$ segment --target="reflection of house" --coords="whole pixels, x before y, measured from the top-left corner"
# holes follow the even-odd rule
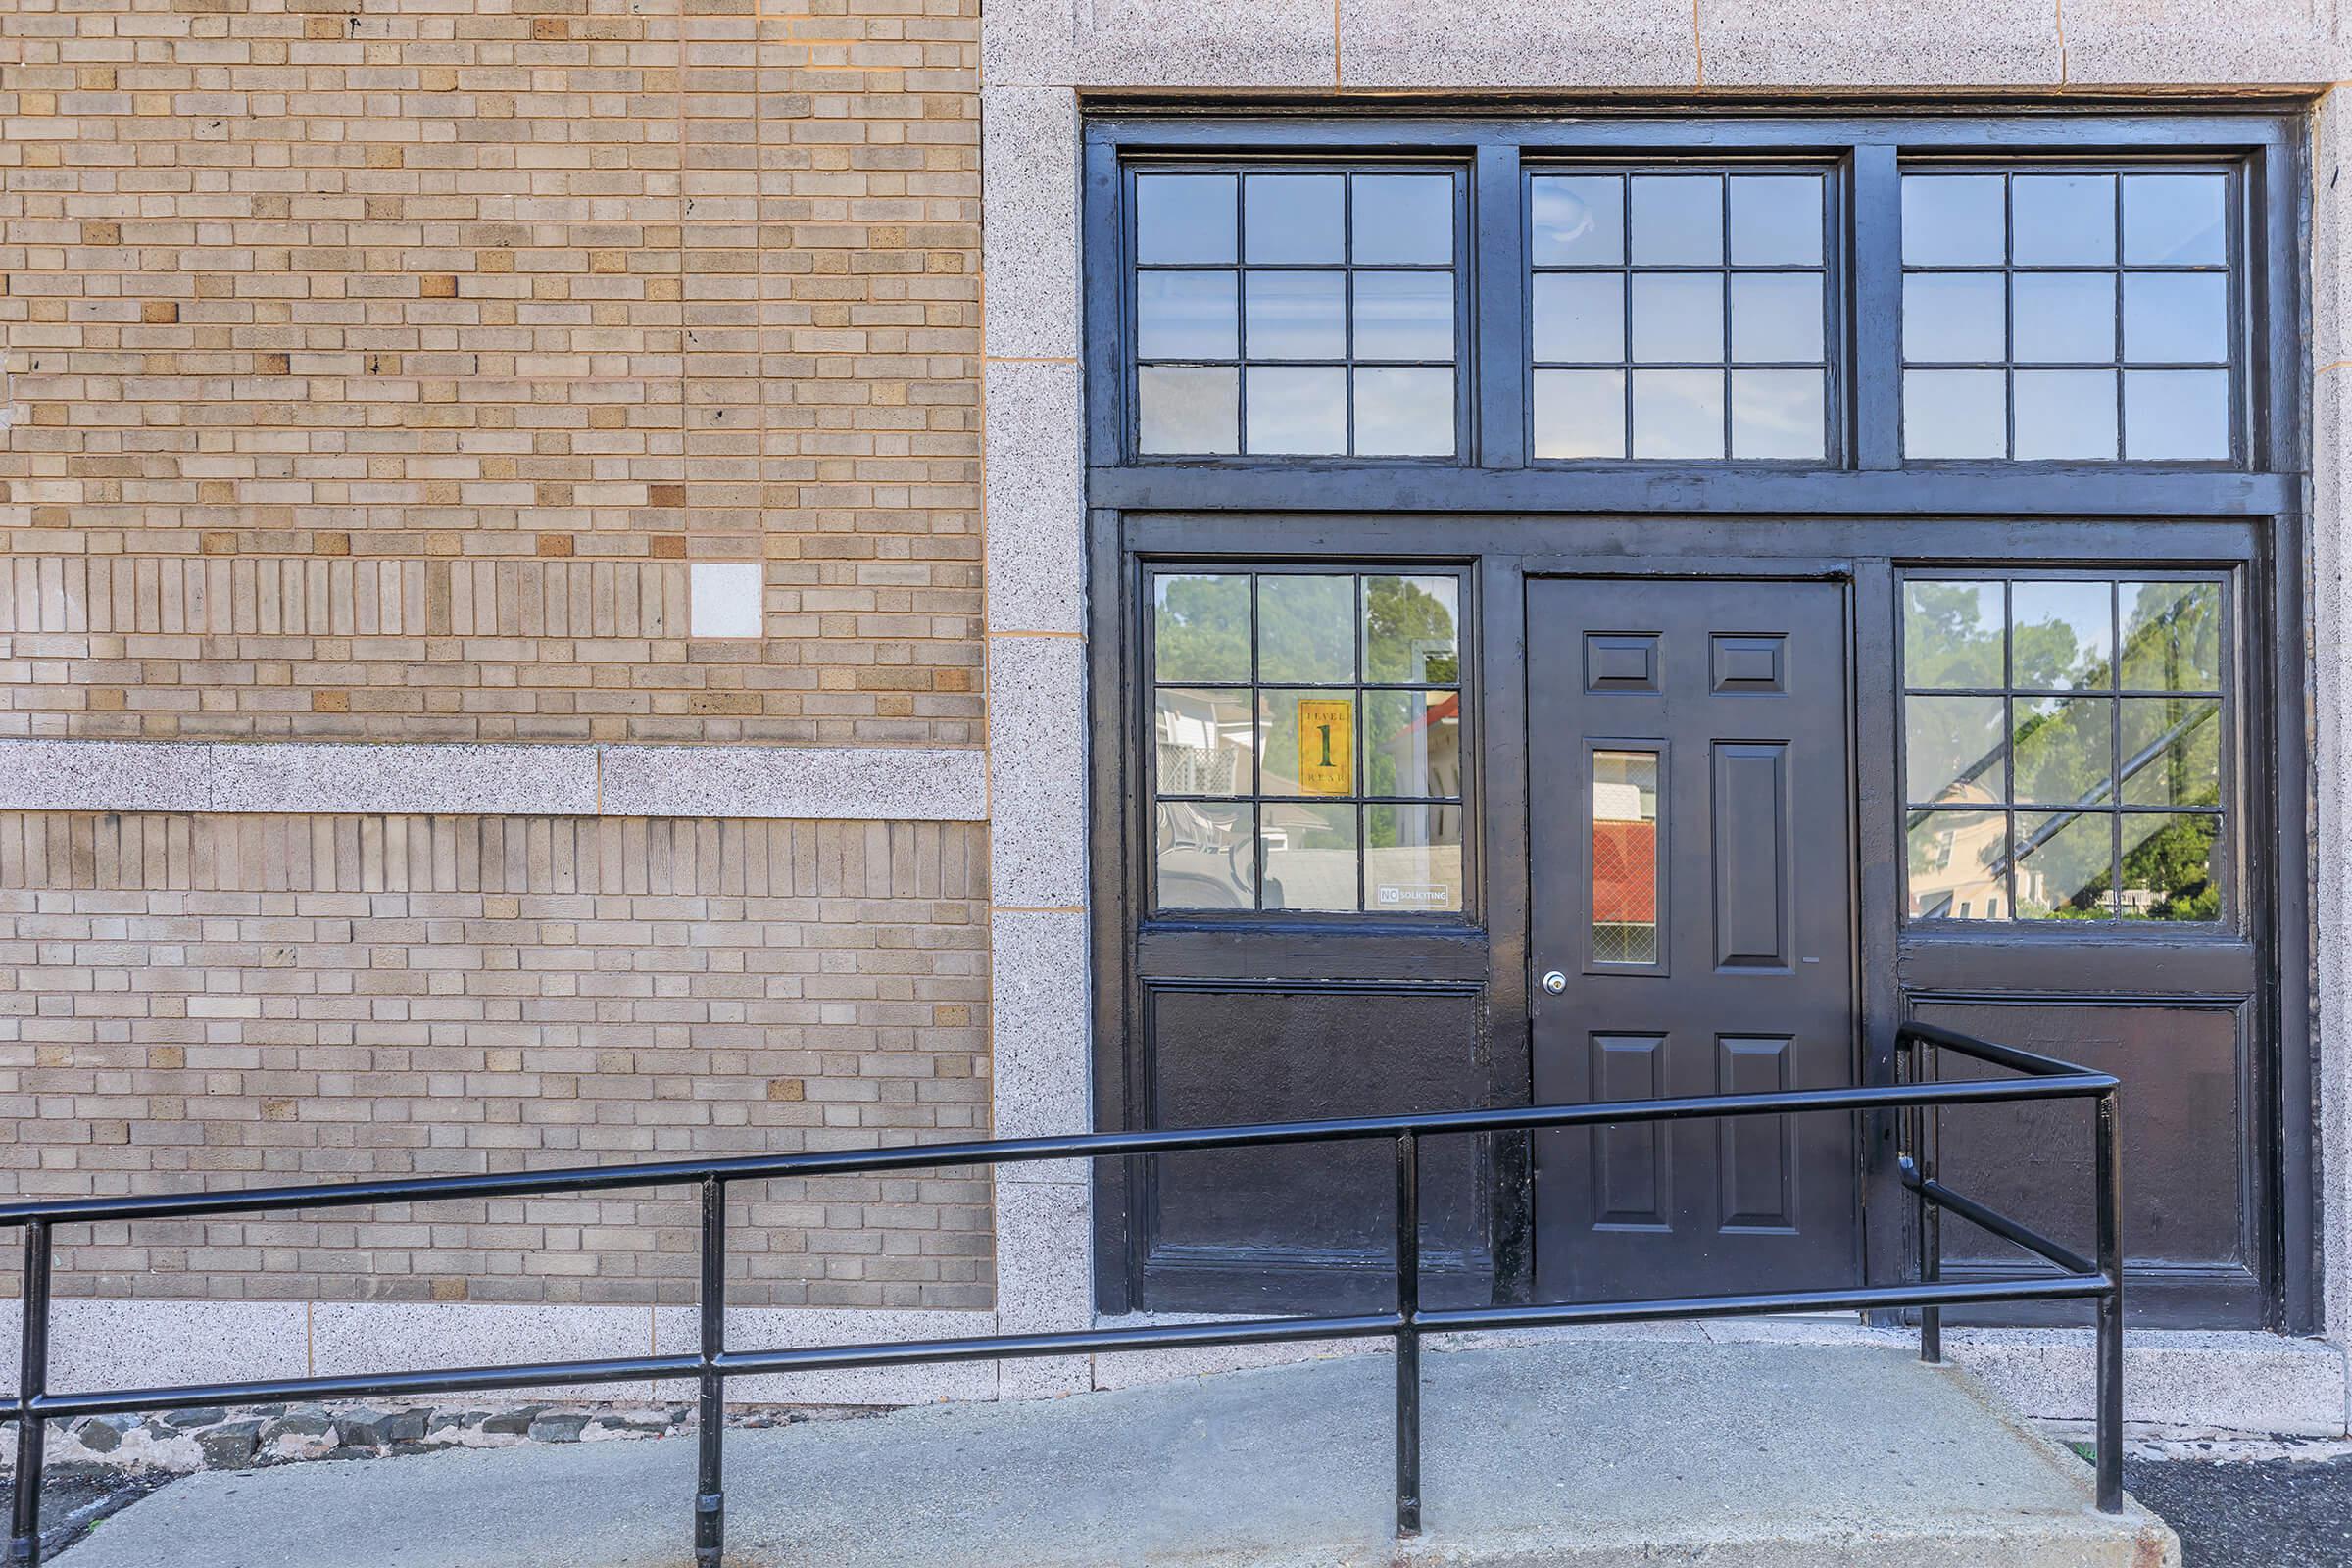
[[[1158,694],[1155,717],[1159,787],[1163,794],[1232,795],[1241,792],[1250,775],[1244,762],[1255,741],[1248,706],[1230,694],[1163,688]]]
[[[1946,808],[1990,808],[1983,810],[1952,809],[1915,815],[1911,839],[1909,884],[1910,913],[1915,917],[1998,919],[2011,912],[2007,907],[2008,822],[1996,800],[1980,785],[1962,782],[1949,788],[1937,803]],[[2017,899],[2031,907],[2046,907],[2041,873],[2029,865],[2018,867]]]
[[[1458,797],[1461,793],[1460,737],[1460,694],[1456,692],[1442,694],[1396,733],[1376,745],[1377,752],[1395,760],[1396,777],[1405,780],[1427,779],[1427,794]],[[1432,806],[1429,810],[1431,840],[1458,844],[1462,808],[1458,804]]]

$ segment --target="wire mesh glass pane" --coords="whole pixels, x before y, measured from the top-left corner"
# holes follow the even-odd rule
[[[1593,962],[1654,964],[1660,957],[1658,917],[1660,863],[1658,840],[1660,754],[1638,751],[1595,751],[1592,756],[1592,930]]]

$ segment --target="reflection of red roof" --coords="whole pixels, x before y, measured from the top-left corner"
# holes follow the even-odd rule
[[[1593,824],[1593,921],[1597,924],[1653,924],[1656,918],[1656,823],[1645,821],[1598,821]]]

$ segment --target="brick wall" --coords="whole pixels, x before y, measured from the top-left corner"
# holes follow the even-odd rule
[[[975,826],[512,818],[0,814],[0,1191],[49,1196],[837,1147],[972,1135],[987,1126],[985,834]],[[696,1279],[691,1194],[600,1197],[65,1233],[61,1289],[100,1295],[690,1303]],[[776,1184],[739,1193],[736,1301],[834,1306],[987,1306],[992,1293],[987,1184],[972,1173]]]
[[[79,7],[26,0],[0,13],[0,318],[7,379],[0,446],[2,734],[68,736],[979,743],[977,0],[825,0],[763,11],[745,0],[266,0]],[[688,645],[681,565],[703,559],[765,562],[765,642]]]

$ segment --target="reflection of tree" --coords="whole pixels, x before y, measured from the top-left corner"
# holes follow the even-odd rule
[[[1249,578],[1241,576],[1169,576],[1158,579],[1158,604],[1154,632],[1158,680],[1248,681],[1250,673]]]
[[[2158,920],[2214,921],[2221,917],[2221,889],[2213,871],[2212,859],[2217,824],[2214,818],[2180,817],[2125,853],[2123,865],[2126,890],[2144,889],[2157,895],[2143,917]]]
[[[1906,682],[1913,687],[1999,687],[2002,682],[2002,613],[1999,584],[1915,580],[1909,584],[1905,616]]]
[[[1431,681],[1450,683],[1458,679],[1457,630],[1452,606],[1412,578],[1374,577],[1367,580],[1365,602],[1368,664],[1366,680],[1382,683]]]

